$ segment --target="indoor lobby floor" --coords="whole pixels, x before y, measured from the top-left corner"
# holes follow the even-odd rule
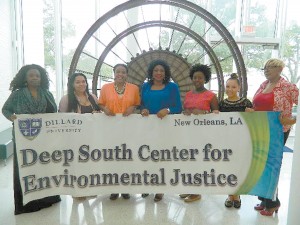
[[[224,224],[229,225],[285,225],[287,220],[290,180],[293,153],[284,153],[279,186],[279,197],[281,201],[281,206],[278,213],[270,217],[262,216],[256,211],[252,207],[258,203],[257,197],[253,196],[242,196],[242,205],[240,209],[231,208],[229,209],[224,206],[226,195],[202,195],[202,200],[191,203],[186,203],[176,195],[165,195],[162,201],[155,203],[152,194],[146,198],[143,198],[139,195],[132,195],[128,201],[121,198],[114,201],[109,200],[109,195],[100,195],[95,198],[91,198],[84,201],[73,200],[71,196],[62,196],[62,201],[49,208],[43,209],[37,212],[18,215],[14,215],[13,195],[12,184],[12,157],[10,157],[5,167],[3,160],[0,163],[0,225],[59,225],[95,225],[101,224],[110,225],[161,224],[166,225],[173,224],[196,225],[220,225]],[[287,143],[288,147],[293,148],[293,137],[290,137]]]

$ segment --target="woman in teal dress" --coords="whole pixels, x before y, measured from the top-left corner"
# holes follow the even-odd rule
[[[22,67],[11,82],[10,87],[12,92],[2,108],[3,115],[12,122],[16,119],[18,114],[27,114],[50,113],[57,112],[57,107],[53,95],[49,91],[49,81],[48,74],[45,69],[40,66],[35,64],[31,64]],[[60,196],[51,196],[31,201],[24,205],[23,204],[23,198],[19,175],[18,164],[15,141],[14,142],[14,158],[13,162],[14,190],[15,211],[15,215],[37,211],[41,209],[49,207],[53,204],[61,201]],[[14,139],[14,131],[13,133],[13,141]]]
[[[150,114],[156,114],[158,118],[162,119],[169,114],[179,114],[182,110],[182,106],[181,102],[179,89],[177,84],[171,81],[171,70],[169,65],[163,60],[158,59],[151,62],[148,67],[147,74],[148,81],[142,85],[141,92],[141,116],[147,116]],[[155,194],[154,201],[156,202],[161,201],[163,197],[163,193]],[[150,194],[144,193],[141,197],[146,197]]]

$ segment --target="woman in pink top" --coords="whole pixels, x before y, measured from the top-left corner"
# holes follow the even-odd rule
[[[116,114],[120,113],[124,116],[128,116],[135,111],[136,107],[140,105],[140,97],[139,90],[137,86],[126,82],[128,71],[128,67],[124,64],[118,64],[113,67],[114,75],[114,82],[107,84],[103,86],[100,92],[99,103],[100,108],[105,114],[109,116],[113,116]],[[115,193],[110,196],[110,200],[116,200],[119,196],[119,194]],[[121,194],[124,199],[129,199],[131,195],[127,194]]]
[[[191,67],[190,73],[190,77],[193,83],[195,88],[187,93],[185,97],[184,104],[184,115],[190,115],[192,114],[197,115],[202,114],[206,114],[211,112],[218,113],[218,101],[215,94],[212,91],[205,89],[204,84],[209,82],[211,78],[211,71],[210,67],[206,65],[197,64]],[[192,202],[201,199],[201,195],[197,194],[181,194],[180,197],[183,198],[185,202]]]
[[[189,115],[193,114],[196,115],[200,114],[204,114],[212,112],[218,113],[218,101],[215,94],[211,91],[206,89],[203,85],[210,81],[211,77],[211,69],[207,65],[195,64],[191,69],[190,73],[190,77],[192,80],[195,88],[187,93],[185,97],[184,104],[184,114]]]
[[[278,59],[271,59],[266,62],[263,70],[267,80],[261,84],[254,97],[253,101],[254,111],[277,111],[281,112],[279,119],[283,126],[284,138],[284,145],[289,135],[291,126],[296,123],[296,118],[292,117],[292,110],[293,104],[298,104],[298,99],[299,91],[295,84],[293,84],[287,81],[282,77],[281,78],[281,73],[284,67],[284,62]],[[267,199],[260,197],[261,203],[256,205],[254,208],[255,210],[259,210],[261,215],[272,216],[274,212],[277,213],[280,206],[280,202],[277,196],[275,202],[271,199]]]

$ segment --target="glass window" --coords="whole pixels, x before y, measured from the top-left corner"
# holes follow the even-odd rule
[[[244,1],[243,10],[242,29],[242,33],[247,34],[248,31],[253,32],[255,37],[270,38],[275,38],[275,34],[276,22],[278,18],[277,11],[277,1],[263,0],[247,0],[249,1]]]

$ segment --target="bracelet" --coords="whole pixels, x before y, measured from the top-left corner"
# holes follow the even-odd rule
[[[148,109],[142,109],[141,112],[142,116],[143,115],[148,112],[146,110]]]

